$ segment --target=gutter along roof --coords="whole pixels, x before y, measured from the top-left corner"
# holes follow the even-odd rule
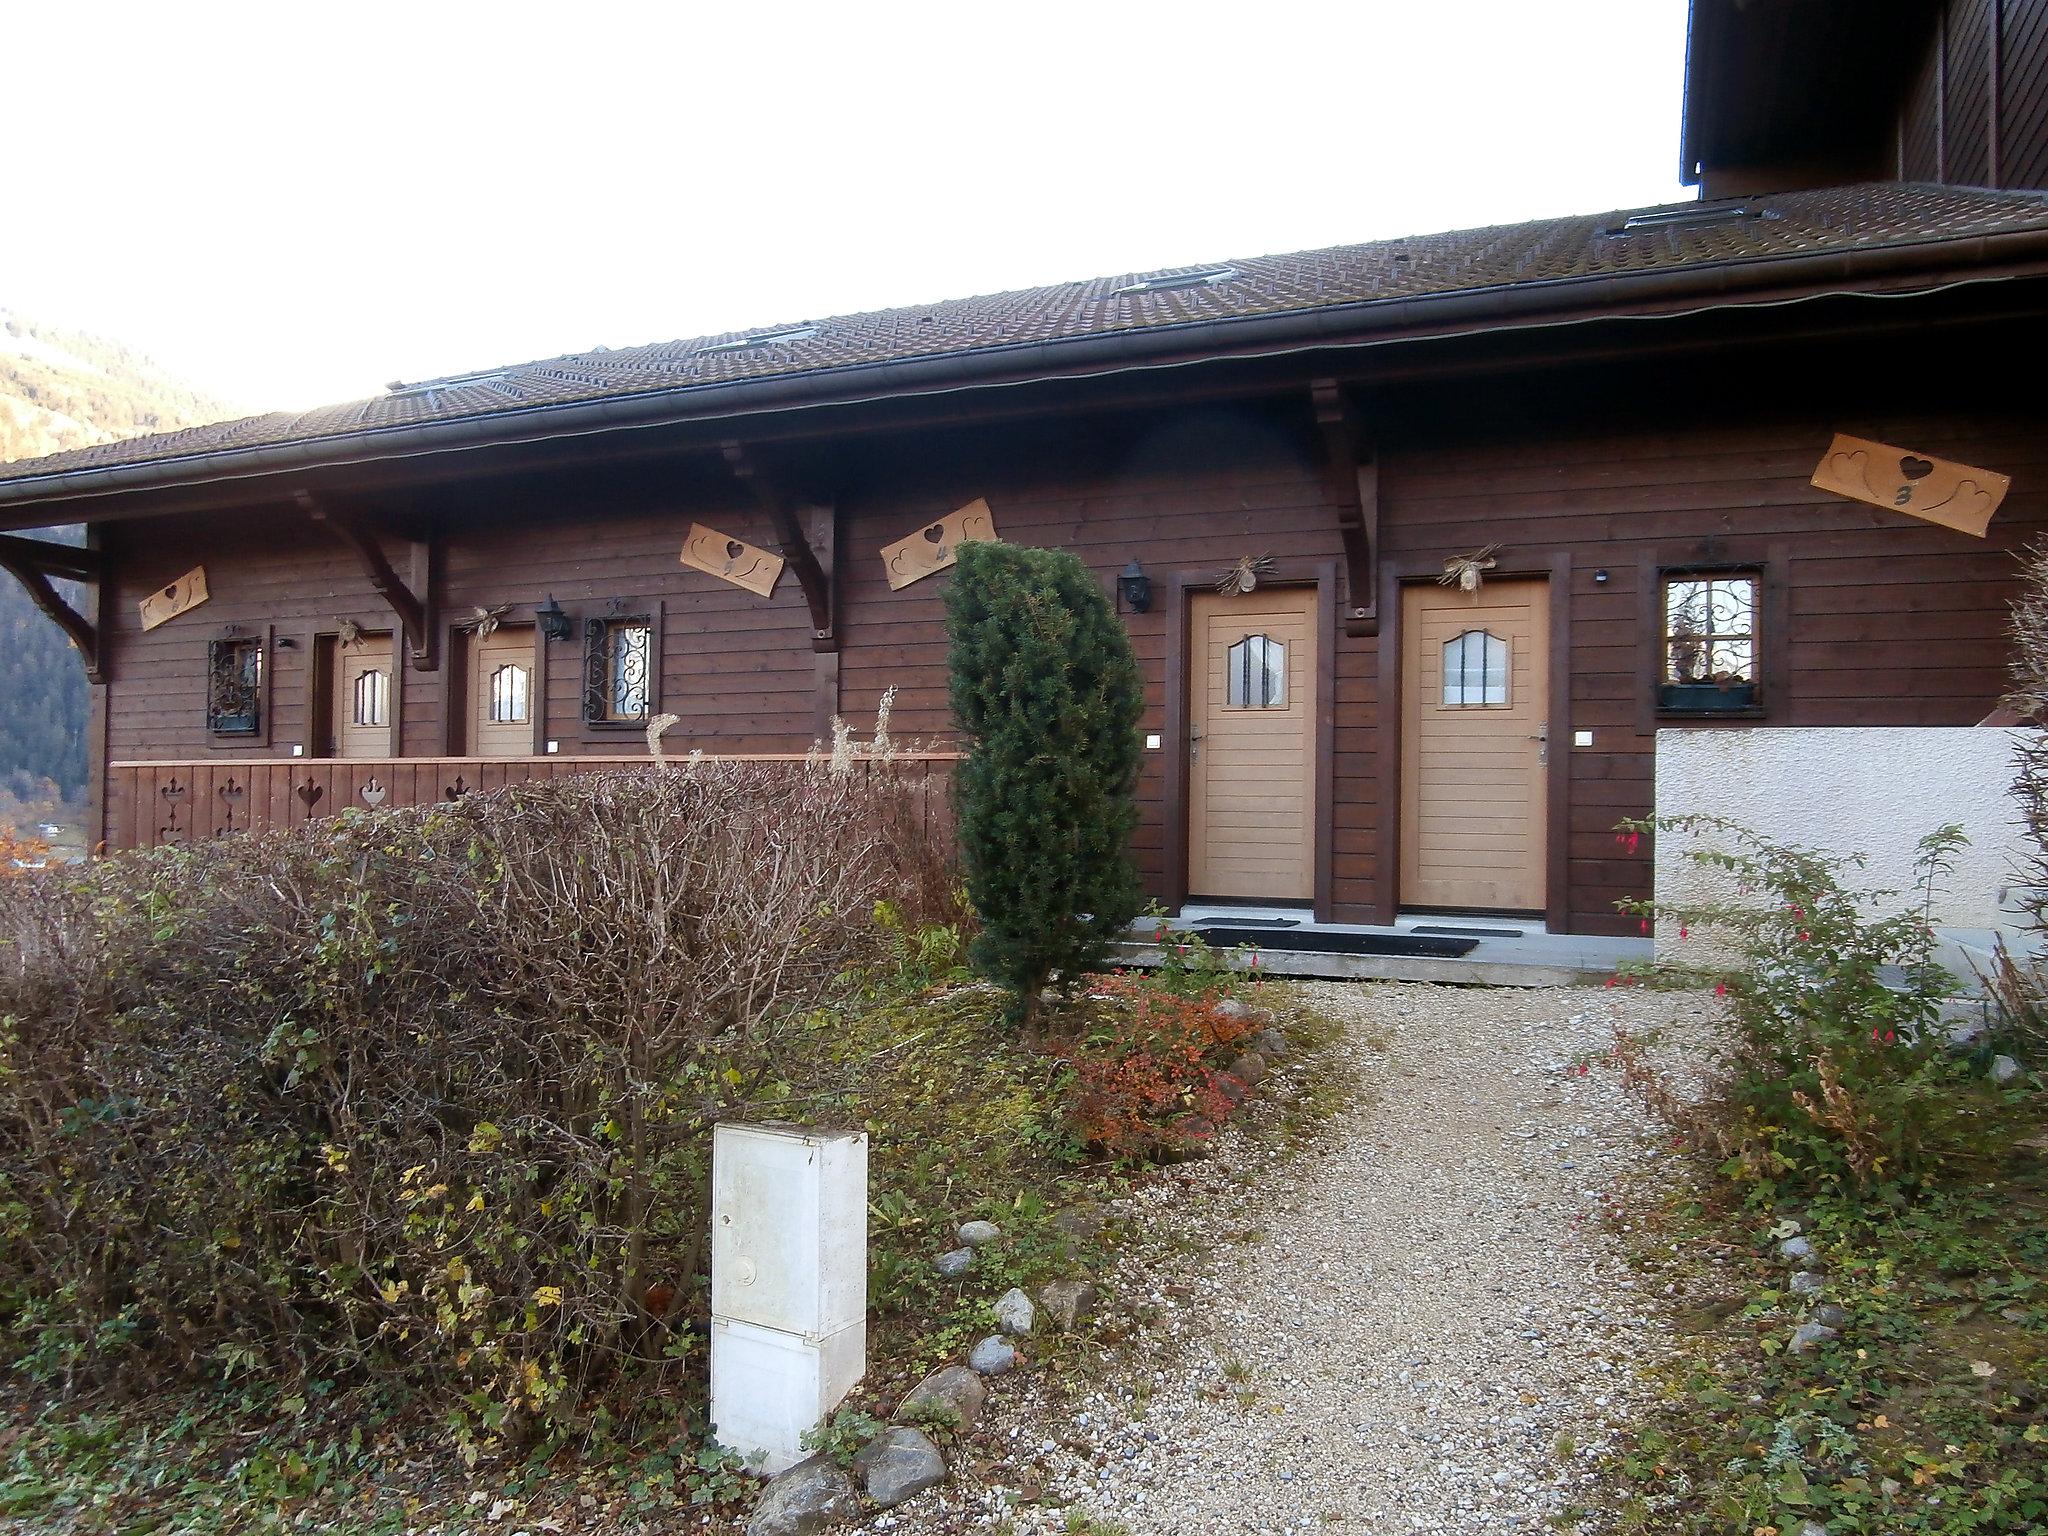
[[[667,425],[960,390],[1617,316],[1669,316],[1813,293],[1900,292],[2023,267],[2048,273],[2048,196],[1897,184],[1874,184],[1486,228],[1049,287],[789,325],[758,332],[567,356],[404,386],[364,402],[195,427],[0,466],[0,509],[634,427]],[[22,527],[22,514],[0,510],[0,522]]]

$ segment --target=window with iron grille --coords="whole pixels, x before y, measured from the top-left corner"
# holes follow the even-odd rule
[[[232,636],[208,642],[207,728],[215,736],[255,736],[261,732],[263,645],[258,638]]]
[[[1226,708],[1284,708],[1286,704],[1286,644],[1263,634],[1254,634],[1245,637],[1229,647],[1226,656]]]
[[[1482,629],[1468,630],[1445,642],[1442,648],[1443,676],[1442,704],[1446,707],[1506,707],[1509,703],[1510,650],[1508,640]]]
[[[644,725],[652,716],[659,691],[657,629],[650,613],[587,619],[585,629],[584,720],[591,725]]]
[[[491,724],[521,724],[530,722],[530,675],[528,669],[515,663],[498,666],[491,674],[488,684],[488,718]]]
[[[1751,709],[1758,703],[1761,578],[1756,571],[1665,572],[1662,585],[1662,618],[1659,707],[1674,711]]]
[[[387,672],[374,668],[361,671],[354,680],[351,721],[354,726],[375,727],[388,725],[391,679]]]

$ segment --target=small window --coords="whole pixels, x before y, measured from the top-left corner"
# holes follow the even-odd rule
[[[210,641],[207,704],[207,724],[209,732],[217,736],[254,736],[260,733],[263,655],[263,644],[255,638],[233,637]]]
[[[1666,575],[1663,585],[1662,654],[1659,694],[1660,707],[1674,711],[1748,709],[1757,704],[1760,578],[1754,573],[1686,573]]]
[[[382,727],[389,723],[390,677],[384,670],[372,668],[357,674],[353,685],[352,725],[365,727]]]
[[[648,614],[586,621],[585,721],[594,724],[643,724],[651,717],[657,683],[653,619]]]
[[[1261,634],[1248,636],[1229,647],[1226,659],[1226,705],[1233,708],[1283,708],[1286,703],[1286,644]]]
[[[529,669],[516,664],[506,664],[495,669],[489,679],[488,691],[489,721],[494,724],[522,724],[530,722],[529,692]]]
[[[1442,704],[1447,707],[1503,707],[1509,704],[1510,651],[1507,640],[1484,630],[1469,630],[1443,643],[1443,681]]]

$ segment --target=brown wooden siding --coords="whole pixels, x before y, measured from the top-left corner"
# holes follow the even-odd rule
[[[2022,189],[2048,189],[2048,0],[1945,0],[1901,96],[1897,117],[1898,175],[1903,180]]]
[[[1568,559],[1569,690],[1552,706],[1596,739],[1585,749],[1552,732],[1566,765],[1564,871],[1573,928],[1618,931],[1613,900],[1646,892],[1650,862],[1615,845],[1613,823],[1651,808],[1655,583],[1658,566],[1710,560],[1758,563],[1770,585],[1765,724],[1973,724],[2003,691],[2005,607],[2013,592],[2014,550],[2048,526],[2048,435],[1964,364],[1978,351],[1832,350],[1813,343],[1768,362],[1680,364],[1537,376],[1525,382],[1388,389],[1364,411],[1379,441],[1383,556],[1426,575],[1447,558],[1498,541],[1505,569],[1543,572]],[[949,746],[941,576],[890,592],[878,550],[975,496],[988,499],[1002,538],[1075,550],[1105,585],[1134,557],[1156,581],[1152,612],[1125,616],[1145,675],[1145,730],[1175,740],[1167,710],[1169,580],[1207,583],[1243,555],[1270,555],[1299,569],[1343,557],[1305,384],[1298,396],[850,440],[819,456],[839,495],[840,709],[863,735],[892,685],[897,742]],[[693,519],[764,544],[770,529],[700,457],[638,470],[529,479],[497,497],[393,508],[440,529],[444,617],[510,601],[522,621],[549,592],[579,616],[621,597],[663,604],[664,708],[684,717],[667,741],[675,752],[801,752],[818,738],[821,697],[807,614],[792,577],[767,601],[680,566],[677,554]],[[312,637],[340,618],[390,628],[348,551],[281,512],[202,526],[178,519],[109,529],[112,682],[107,709],[111,760],[281,758],[310,735],[305,706]],[[1379,641],[1339,635],[1332,660],[1329,895],[1335,917],[1369,919],[1389,901],[1387,743],[1380,740]],[[2000,469],[2016,488],[1983,542],[1815,491],[1807,479],[1836,430]],[[269,748],[207,740],[202,721],[205,641],[226,623],[274,627],[294,647],[275,651]],[[567,757],[640,754],[640,734],[589,732],[580,725],[581,645],[548,647],[547,732]],[[437,673],[407,672],[401,704],[408,757],[450,756],[440,702],[462,672],[452,648]],[[1177,829],[1165,798],[1167,749],[1145,753],[1136,853],[1150,889],[1162,890]],[[213,601],[146,636],[134,617],[139,593],[204,562]],[[134,840],[110,794],[110,838]]]

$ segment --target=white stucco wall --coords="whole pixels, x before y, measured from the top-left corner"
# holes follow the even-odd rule
[[[1946,823],[1959,823],[1971,840],[1935,905],[1936,926],[1954,931],[2017,927],[2015,913],[2001,908],[2020,868],[2021,821],[2010,791],[2018,729],[1989,727],[1936,728],[1795,728],[1662,729],[1657,732],[1655,802],[1659,816],[1701,813],[1727,817],[1784,842],[1840,854],[1862,852],[1869,862],[1850,882],[1865,889],[1913,889],[1913,857],[1918,840]],[[1657,899],[1681,903],[1713,898],[1715,874],[1683,857],[1690,840],[1660,835],[1653,860]],[[1659,934],[1659,952],[1667,952],[1672,936]]]

